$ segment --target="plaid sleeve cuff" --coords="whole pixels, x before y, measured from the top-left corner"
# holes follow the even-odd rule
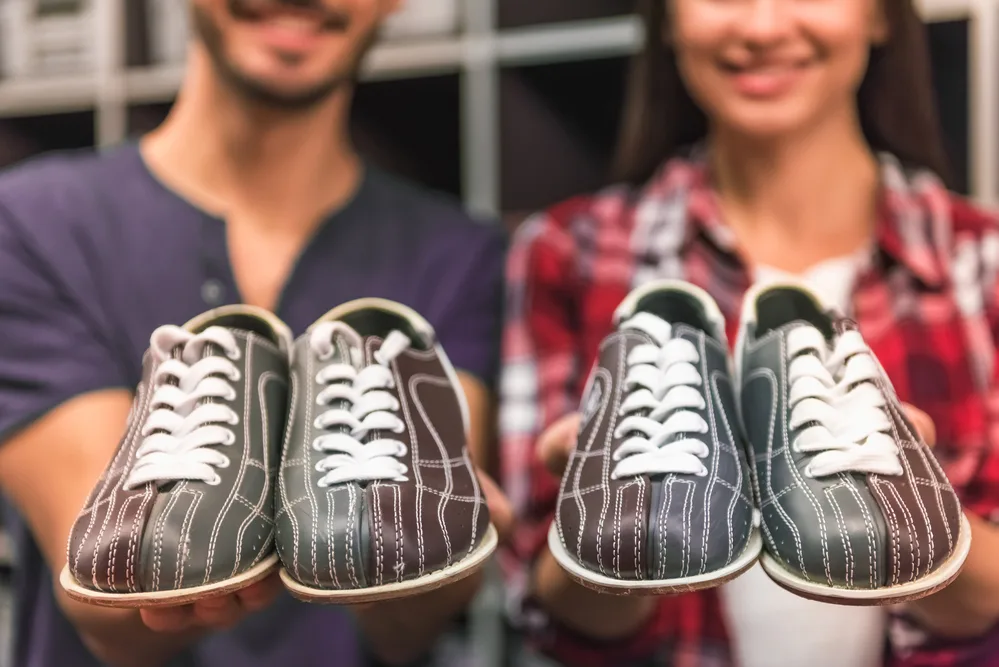
[[[943,639],[930,634],[914,619],[902,613],[892,614],[889,629],[892,657],[888,663],[889,667],[957,667],[965,665],[992,665],[999,654],[999,625],[980,637],[958,640]]]

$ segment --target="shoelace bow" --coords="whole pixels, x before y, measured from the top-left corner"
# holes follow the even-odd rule
[[[791,330],[787,338],[790,388],[788,399],[791,410],[789,428],[802,429],[791,446],[797,451],[816,454],[805,468],[806,476],[822,477],[844,472],[896,475],[902,473],[899,450],[892,436],[892,422],[887,413],[887,401],[875,381],[881,376],[879,366],[859,332],[849,331],[840,336],[831,351],[822,333],[812,327],[803,326]]]
[[[215,469],[229,466],[229,458],[213,446],[234,444],[236,437],[230,427],[239,423],[239,416],[229,405],[211,400],[232,401],[237,395],[232,383],[240,380],[240,373],[233,361],[239,359],[241,353],[231,332],[221,327],[211,327],[196,335],[172,324],[157,328],[150,339],[153,353],[165,359],[158,367],[152,379],[153,393],[150,406],[154,408],[141,428],[142,442],[136,451],[136,460],[124,483],[127,490],[152,482],[159,484],[187,480],[216,484],[221,481]],[[207,345],[217,345],[224,353],[204,356]],[[182,346],[180,358],[168,358],[178,346]]]
[[[326,387],[316,396],[316,404],[329,407],[315,418],[315,426],[329,432],[316,438],[313,443],[314,450],[330,453],[316,464],[317,470],[327,473],[317,482],[323,487],[345,482],[386,480],[405,481],[408,468],[399,458],[407,453],[406,443],[389,435],[403,433],[407,427],[398,414],[401,406],[390,390],[396,386],[390,363],[411,345],[411,340],[400,331],[392,331],[384,340],[379,350],[374,354],[375,362],[360,369],[349,363],[330,363],[317,372],[316,381]],[[344,324],[325,322],[315,326],[310,338],[310,347],[320,360],[328,359],[333,353],[333,335]]]
[[[698,370],[700,355],[695,345],[686,339],[671,338],[672,328],[669,323],[649,313],[641,312],[622,323],[622,329],[633,329],[647,334],[656,342],[638,345],[631,350],[626,361],[625,396],[619,410],[620,421],[614,433],[616,438],[627,437],[614,453],[613,458],[617,462],[611,474],[614,479],[645,474],[681,473],[703,475],[708,472],[701,459],[709,455],[708,445],[695,437],[675,437],[708,432],[708,424],[696,411],[707,407],[701,389],[703,380]]]

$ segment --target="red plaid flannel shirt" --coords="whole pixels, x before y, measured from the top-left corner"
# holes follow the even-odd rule
[[[707,290],[718,301],[734,341],[740,304],[751,278],[731,250],[728,229],[722,225],[703,159],[673,159],[640,190],[617,185],[595,195],[573,198],[529,219],[517,231],[509,259],[500,418],[502,478],[521,522],[514,540],[510,590],[517,602],[526,590],[526,570],[515,565],[531,561],[541,549],[555,508],[558,484],[533,455],[538,434],[555,419],[577,408],[585,379],[601,339],[611,331],[613,310],[633,287],[653,277],[683,278]],[[901,399],[925,410],[934,419],[938,436],[936,452],[969,511],[999,523],[999,401],[996,350],[999,333],[999,221],[950,193],[930,173],[907,173],[891,156],[882,156],[883,188],[872,265],[857,280],[851,313],[895,385]],[[643,631],[625,641],[594,643],[560,628],[527,600],[522,617],[541,650],[571,667],[640,665],[721,666],[734,664],[727,640],[724,610],[715,591],[665,597]],[[891,620],[889,664],[907,667],[999,664],[999,634],[960,644],[938,641],[900,616]]]

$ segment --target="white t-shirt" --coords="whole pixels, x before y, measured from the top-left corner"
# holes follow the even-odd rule
[[[742,576],[722,586],[719,590],[727,615],[736,660],[741,667],[881,667],[886,629],[885,611],[878,607],[850,607],[806,600],[785,590],[772,581],[758,563]],[[846,312],[862,257],[852,255],[821,262],[795,279],[803,280],[831,304]],[[755,278],[759,281],[788,278],[790,274],[768,267],[758,267]]]

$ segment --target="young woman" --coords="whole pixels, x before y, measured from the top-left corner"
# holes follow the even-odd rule
[[[909,0],[649,0],[645,2],[646,48],[634,62],[620,147],[618,184],[593,195],[574,198],[530,219],[518,230],[509,263],[501,428],[505,483],[521,521],[514,547],[531,566],[526,599],[546,621],[537,637],[547,651],[567,665],[849,666],[995,664],[999,657],[999,566],[999,528],[989,522],[999,520],[999,374],[994,372],[999,319],[999,223],[949,191],[943,147],[933,103],[924,28]],[[560,467],[573,447],[577,403],[598,344],[611,330],[612,311],[631,289],[654,277],[683,278],[707,290],[723,309],[733,339],[742,297],[753,281],[786,274],[798,275],[855,318],[913,413],[959,491],[973,528],[973,550],[959,579],[944,591],[894,611],[818,604],[784,593],[757,569],[714,591],[658,599],[602,596],[571,583],[546,550],[545,537],[554,508]]]

